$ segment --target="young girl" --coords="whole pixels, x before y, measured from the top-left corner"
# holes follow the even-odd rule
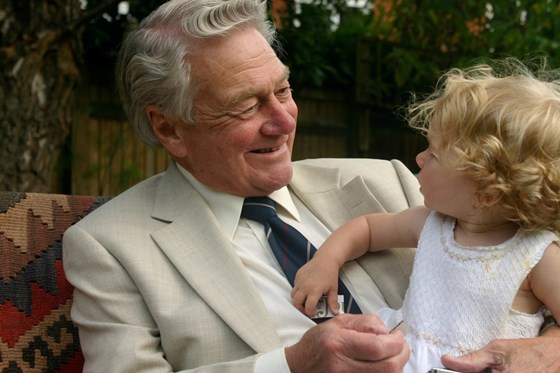
[[[411,357],[405,371],[425,373],[432,368],[442,366],[441,357],[445,354],[459,355],[482,347],[492,339],[533,337],[538,335],[546,306],[556,319],[560,319],[560,249],[557,242],[560,229],[560,81],[535,76],[516,59],[497,61],[506,73],[501,75],[488,65],[479,65],[465,70],[453,69],[446,73],[431,96],[410,106],[408,119],[412,127],[420,130],[427,136],[429,147],[416,156],[420,171],[418,177],[426,206],[411,208],[396,214],[373,214],[355,218],[335,231],[319,250],[311,261],[298,272],[292,294],[294,304],[303,312],[312,316],[318,299],[326,294],[330,309],[335,313],[339,309],[336,301],[338,272],[344,263],[365,253],[395,247],[418,247],[409,287],[400,310],[382,309],[379,314],[389,328],[403,320],[405,335],[411,348]]]

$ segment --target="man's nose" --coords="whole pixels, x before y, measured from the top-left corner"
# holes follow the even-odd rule
[[[266,114],[268,118],[267,122],[263,128],[263,131],[267,134],[287,134],[293,132],[296,126],[296,118],[291,111],[297,110],[293,102],[294,108],[292,109],[290,103],[283,103],[275,99],[274,99],[267,103]]]

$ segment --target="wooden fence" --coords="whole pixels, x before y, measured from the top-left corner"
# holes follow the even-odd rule
[[[72,139],[72,193],[76,194],[97,195],[114,195],[145,178],[165,170],[171,159],[164,149],[149,147],[143,144],[127,121],[90,118],[87,124],[74,129]]]
[[[343,95],[331,92],[305,92],[296,99],[299,110],[298,128],[293,153],[293,160],[324,157],[366,157],[388,159],[397,158],[402,160],[406,165],[415,170],[414,156],[424,145],[424,140],[406,128],[389,113],[375,110],[365,105],[361,105],[347,99]],[[87,98],[89,102],[86,106],[94,109],[80,113],[76,117],[71,140],[71,193],[94,195],[114,195],[142,180],[165,170],[171,159],[164,149],[149,147],[142,143],[129,124],[125,121],[113,94],[103,93],[94,94],[90,91]]]

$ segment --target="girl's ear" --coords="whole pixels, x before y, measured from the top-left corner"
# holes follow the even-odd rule
[[[186,143],[182,140],[185,132],[181,130],[182,123],[165,115],[160,107],[156,105],[148,105],[146,108],[146,113],[149,119],[154,134],[160,142],[174,158],[182,158],[187,154]]]

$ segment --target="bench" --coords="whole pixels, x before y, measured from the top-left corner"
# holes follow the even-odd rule
[[[67,282],[62,265],[62,235],[66,229],[109,199],[108,197],[68,195],[40,193],[0,192],[0,372],[81,372],[84,360],[80,348],[78,332],[70,317],[73,287]]]

